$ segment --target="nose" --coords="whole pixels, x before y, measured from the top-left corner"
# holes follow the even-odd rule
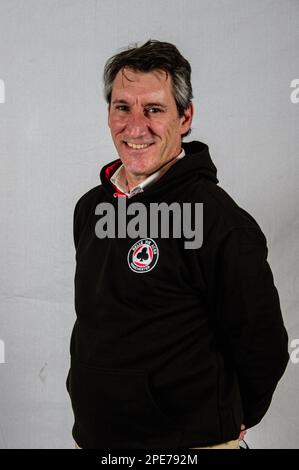
[[[148,134],[148,130],[147,119],[143,112],[139,111],[134,111],[132,110],[129,114],[127,118],[126,125],[126,136],[135,139],[141,137],[142,137]]]

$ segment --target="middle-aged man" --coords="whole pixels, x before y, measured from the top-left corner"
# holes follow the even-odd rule
[[[197,141],[182,144],[182,138],[189,134],[193,113],[190,65],[173,44],[149,40],[145,45],[124,50],[107,61],[104,74],[105,94],[108,104],[108,123],[119,158],[104,166],[101,172],[101,184],[84,194],[76,204],[74,215],[74,241],[76,249],[75,304],[77,317],[71,338],[71,366],[67,380],[74,416],[73,437],[80,448],[238,448],[240,432],[259,423],[267,411],[277,384],[285,370],[288,360],[287,334],[283,324],[278,295],[267,259],[266,239],[254,218],[236,204],[226,192],[217,185],[216,169],[211,159],[207,144]]]

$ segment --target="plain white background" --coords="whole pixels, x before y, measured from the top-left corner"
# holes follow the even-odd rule
[[[5,86],[5,103],[0,103],[0,203],[1,225],[0,243],[1,257],[0,282],[0,339],[5,343],[5,363],[0,363],[0,448],[73,448],[71,430],[73,419],[65,384],[69,361],[69,340],[75,317],[73,301],[73,280],[75,264],[72,230],[73,207],[81,195],[99,183],[99,173],[102,165],[117,158],[107,126],[107,108],[102,95],[102,72],[106,59],[128,45],[152,38],[175,43],[192,65],[195,114],[192,134],[187,140],[199,139],[207,143],[218,170],[220,184],[236,201],[256,218],[268,240],[269,260],[280,296],[282,310],[291,341],[299,337],[298,298],[299,160],[299,105],[291,101],[291,81],[299,76],[299,0],[169,0],[0,0],[0,78]],[[297,448],[299,444],[298,406],[299,364],[291,362],[278,387],[269,412],[260,424],[248,432],[247,441],[253,448]]]

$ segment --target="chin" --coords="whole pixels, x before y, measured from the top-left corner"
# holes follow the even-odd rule
[[[134,157],[134,158],[125,156],[123,160],[122,160],[126,169],[132,173],[137,175],[150,173],[153,172],[155,167],[156,167],[148,156],[143,157],[139,156]]]
[[[149,167],[142,166],[133,166],[127,165],[129,166],[125,166],[126,170],[131,174],[136,177],[144,176],[146,178],[155,171],[155,170]]]

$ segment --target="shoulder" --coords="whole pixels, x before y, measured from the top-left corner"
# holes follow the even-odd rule
[[[246,210],[239,206],[237,202],[220,186],[212,182],[202,178],[198,187],[197,197],[202,199],[204,212],[207,218],[216,221],[221,220],[222,224],[225,225],[228,230],[241,227],[260,229],[260,226],[253,216]]]
[[[268,249],[266,236],[256,219],[247,211],[238,205],[236,201],[221,187],[211,182],[205,180],[202,185],[199,185],[201,189],[197,197],[197,201],[201,197],[203,204],[203,217],[202,221],[203,225],[203,243],[200,252],[202,259],[205,259],[208,264],[219,258],[225,260],[226,266],[232,263],[241,263],[240,268],[245,267],[248,272],[254,273],[257,265],[263,261],[267,256]]]
[[[100,202],[103,196],[103,190],[104,192],[102,185],[98,185],[98,186],[92,188],[82,195],[77,201],[75,205],[75,213],[79,211],[87,209],[94,206],[95,203]]]

